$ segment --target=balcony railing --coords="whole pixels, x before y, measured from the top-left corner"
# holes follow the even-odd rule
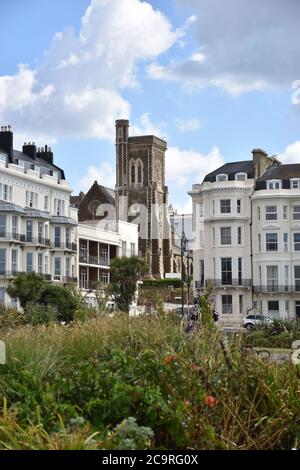
[[[1,232],[0,235],[0,241],[11,241],[23,243],[25,242],[25,235],[20,234],[16,233]]]
[[[211,280],[206,280],[206,285],[207,285],[211,284],[213,288],[219,288],[233,287],[242,288],[242,287],[246,288],[250,288],[252,285],[252,280],[250,279],[229,279],[225,281],[223,281],[220,279],[209,279]]]
[[[42,246],[49,247],[51,246],[51,242],[50,239],[47,239],[40,236],[36,237],[28,236],[29,235],[24,235],[24,242],[30,244],[38,246]]]
[[[3,279],[8,279],[16,277],[22,274],[26,274],[26,272],[22,271],[6,271],[0,270],[0,278]],[[45,280],[50,281],[52,280],[52,276],[49,274],[45,274],[36,272],[38,274],[44,278]]]
[[[74,252],[77,252],[77,245],[76,243],[66,242],[62,242],[56,241],[50,245],[52,250],[57,250],[61,249]]]
[[[77,284],[78,280],[78,278],[77,277],[69,276],[58,275],[54,275],[52,276],[51,276],[53,281],[55,281],[68,284]]]
[[[95,290],[100,288],[107,287],[108,283],[103,283],[101,280],[97,281],[93,281],[81,280],[80,279],[79,284],[80,289],[87,290]]]
[[[195,288],[198,289],[203,288],[204,286],[204,280],[200,280],[202,281],[195,281]]]
[[[257,293],[270,293],[268,294],[277,293],[299,293],[300,295],[300,285],[268,285],[270,286],[263,285],[265,286],[254,286],[254,292]]]
[[[110,261],[108,257],[100,257],[83,254],[81,254],[79,258],[79,262],[82,263],[97,265],[102,266],[108,266],[110,265]]]

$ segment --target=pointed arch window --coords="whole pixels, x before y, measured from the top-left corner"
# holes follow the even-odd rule
[[[135,166],[133,161],[131,164],[130,170],[131,180],[131,184],[135,184]]]
[[[142,184],[142,163],[139,159],[137,162],[137,182],[138,184]]]

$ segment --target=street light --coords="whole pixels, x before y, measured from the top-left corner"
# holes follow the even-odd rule
[[[181,246],[181,298],[182,304],[181,308],[182,318],[184,317],[184,254],[186,250],[187,245],[187,241],[184,230],[184,216],[182,216],[182,227]]]

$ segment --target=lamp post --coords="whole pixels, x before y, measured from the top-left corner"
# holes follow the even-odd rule
[[[182,319],[184,316],[184,253],[186,249],[187,242],[184,230],[184,218],[182,215],[182,227],[181,246],[181,300],[182,306],[181,304],[181,309]]]

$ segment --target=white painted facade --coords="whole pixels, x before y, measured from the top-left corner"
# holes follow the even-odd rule
[[[8,155],[1,150],[0,155],[0,302],[10,303],[11,301],[5,291],[9,280],[21,272],[35,271],[43,275],[50,280],[63,283],[77,283],[77,210],[70,207],[69,201],[72,190],[66,180],[62,179],[59,171],[49,174],[49,168],[45,167],[45,173],[41,162],[33,169],[28,160],[22,160],[22,152],[18,153],[18,164],[9,162]]]
[[[78,225],[79,268],[79,287],[87,303],[93,307],[97,307],[97,290],[101,289],[109,284],[110,280],[110,263],[115,257],[124,256],[131,256],[138,255],[138,225],[121,221],[109,225],[102,221],[87,221]]]

